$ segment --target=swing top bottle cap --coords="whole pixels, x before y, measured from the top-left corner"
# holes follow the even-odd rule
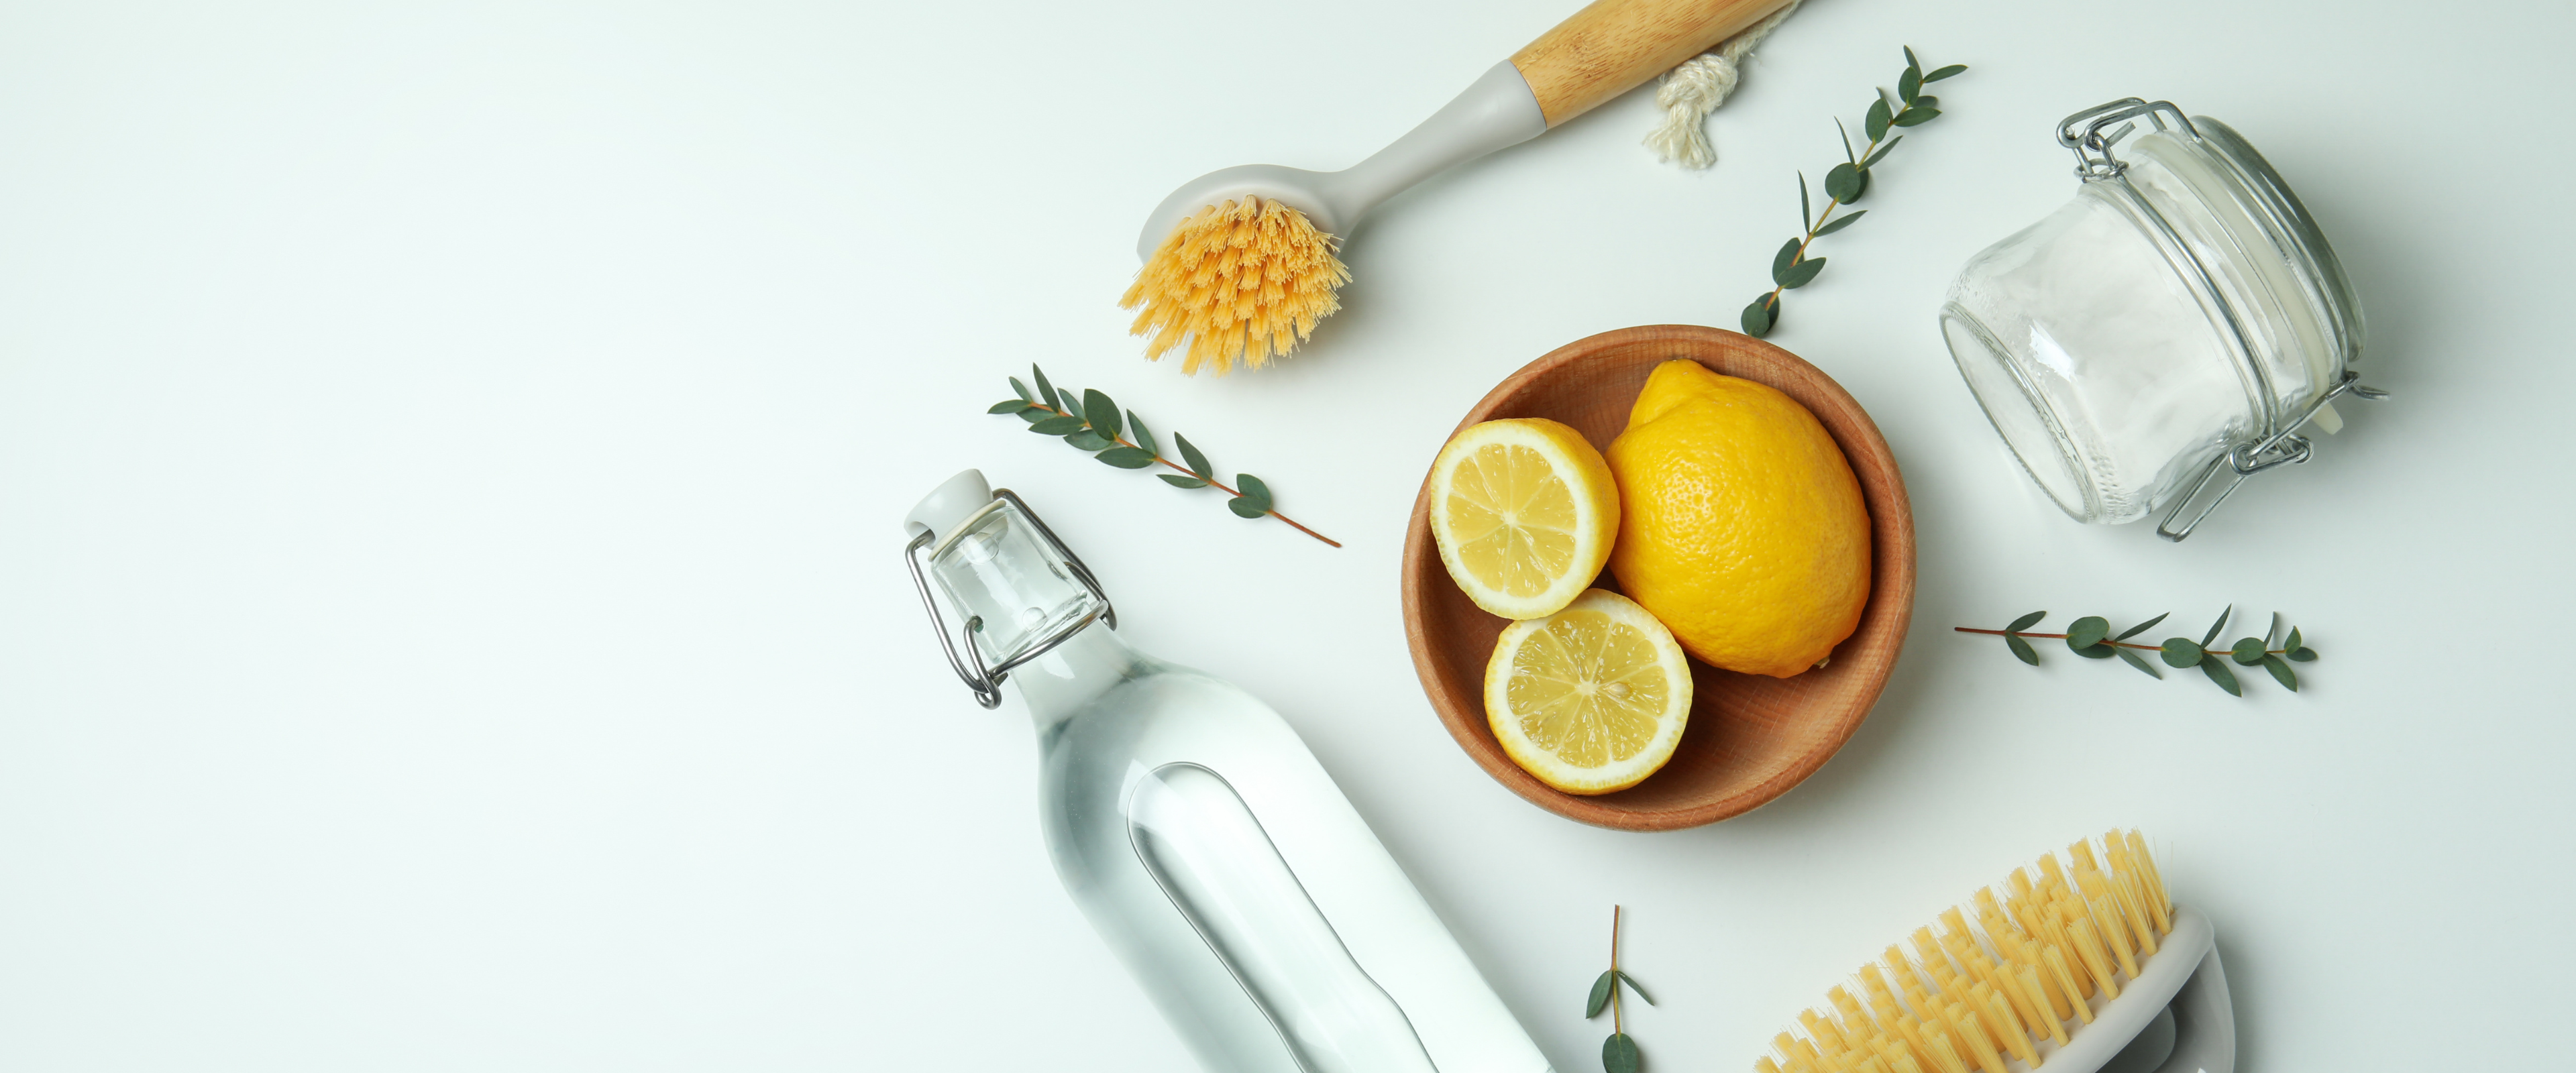
[[[932,535],[934,543],[943,538],[960,523],[994,499],[989,485],[979,470],[967,469],[955,475],[935,488],[916,505],[903,522],[906,537],[917,537],[926,532]]]

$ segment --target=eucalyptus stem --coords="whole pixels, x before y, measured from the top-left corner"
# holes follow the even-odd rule
[[[1636,990],[1642,999],[1653,1005],[1655,1000],[1619,966],[1619,950],[1621,907],[1614,903],[1609,968],[1595,980],[1587,1000],[1586,1019],[1596,1018],[1606,1005],[1613,1013],[1614,1031],[1603,1043],[1602,1057],[1605,1073],[1639,1073],[1643,1056],[1633,1039],[1624,1032],[1624,1015],[1620,993],[1623,987]]]
[[[1610,949],[1610,958],[1611,972],[1615,975],[1618,970],[1618,959],[1621,907],[1614,903],[1614,918]],[[1624,1033],[1621,1003],[1619,989],[1614,988],[1612,994],[1612,1010],[1614,1017],[1614,1033]]]
[[[1176,472],[1203,480],[1210,486],[1225,492],[1229,495],[1240,497],[1243,493],[1211,476],[1202,477],[1188,468],[1146,448],[1123,436],[1106,437],[1115,444],[1147,451],[1152,463],[1159,464]],[[1343,547],[1341,543],[1323,535],[1271,508],[1263,513],[1335,548]],[[1062,410],[1043,404],[1033,404],[1034,409],[1050,414],[1062,415]]]
[[[2300,629],[2290,628],[2284,638],[2282,616],[2274,613],[2268,632],[2262,637],[2247,636],[2223,648],[2212,648],[2232,614],[2232,607],[2224,610],[2199,641],[2175,636],[2158,645],[2128,641],[2169,617],[2163,613],[2113,636],[2107,620],[2096,615],[2078,619],[2063,633],[2028,632],[2047,616],[2045,611],[2027,613],[2001,629],[1954,627],[1955,632],[2003,637],[2014,657],[2034,667],[2040,663],[2038,652],[2028,643],[2028,638],[2060,639],[2075,654],[2096,660],[2115,657],[2153,678],[2163,675],[2137,652],[2156,651],[2164,665],[2178,669],[2199,667],[2210,680],[2231,695],[2243,695],[2230,664],[2262,667],[2285,688],[2297,693],[2300,683],[2290,664],[2315,661],[2318,653],[2304,644]]]
[[[1771,274],[1775,286],[1744,307],[1739,320],[1746,334],[1762,338],[1778,325],[1785,291],[1807,285],[1821,272],[1828,259],[1807,256],[1814,240],[1857,223],[1867,209],[1836,218],[1835,211],[1859,200],[1868,187],[1872,169],[1902,140],[1902,135],[1889,136],[1892,128],[1920,126],[1941,115],[1937,98],[1922,92],[1923,86],[1966,72],[1965,65],[1950,65],[1925,73],[1910,46],[1904,49],[1907,65],[1898,78],[1895,104],[1881,91],[1875,91],[1863,123],[1870,142],[1863,150],[1855,153],[1840,119],[1836,119],[1847,161],[1831,168],[1823,182],[1830,199],[1821,215],[1812,210],[1810,192],[1803,172],[1799,173],[1802,234],[1789,240],[1775,256]]]
[[[1268,516],[1334,548],[1342,544],[1276,511],[1269,486],[1253,474],[1238,472],[1232,485],[1220,481],[1205,455],[1184,434],[1172,433],[1183,461],[1177,462],[1164,456],[1152,431],[1132,410],[1122,411],[1110,397],[1095,388],[1080,393],[1054,387],[1040,367],[1031,365],[1034,390],[1014,376],[1008,379],[1016,397],[992,404],[987,413],[1021,416],[1033,433],[1058,437],[1107,465],[1124,469],[1144,469],[1158,464],[1175,472],[1155,475],[1167,484],[1184,489],[1215,487],[1228,495],[1226,505],[1231,512],[1248,520]]]

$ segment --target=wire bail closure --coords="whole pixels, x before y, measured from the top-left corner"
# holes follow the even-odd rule
[[[2117,158],[2112,147],[2137,129],[2133,120],[2142,116],[2159,131],[2168,129],[2164,118],[2169,115],[2174,123],[2197,140],[2199,132],[2179,107],[2168,101],[2150,102],[2134,97],[2111,102],[2076,113],[2059,122],[2056,139],[2074,154],[2078,162],[2075,174],[2088,181],[2118,177],[2128,166]],[[2116,122],[2123,125],[2106,133],[2103,129]]]
[[[1117,628],[1115,608],[1090,570],[1020,497],[1008,489],[995,489],[992,501],[958,524],[929,553],[934,559],[947,545],[1006,504],[1026,518],[1098,603],[1091,612],[1056,629],[1037,645],[988,669],[974,639],[984,625],[981,616],[970,617],[953,641],[921,563],[921,550],[939,536],[927,531],[913,538],[904,548],[905,560],[947,661],[983,709],[991,710],[1001,705],[999,687],[1007,678],[1008,672],[1049,652],[1097,620],[1113,630]]]
[[[2174,543],[2186,538],[2251,476],[2280,466],[2302,464],[2312,458],[2313,442],[2297,432],[2334,399],[2347,393],[2373,402],[2387,398],[2388,392],[2358,384],[2358,373],[2347,368],[2338,382],[2291,420],[2268,427],[2263,435],[2237,443],[2211,461],[2159,521],[2157,535]],[[2075,174],[2086,182],[2115,182],[2125,189],[2128,164],[2117,157],[2115,146],[2136,131],[2141,117],[2158,132],[2177,128],[2197,141],[2201,133],[2184,112],[2171,102],[2128,97],[2069,115],[2057,125],[2056,140],[2077,158]],[[2223,467],[2235,475],[2212,499],[2177,530],[2173,525],[2219,476]],[[2221,301],[2228,331],[2234,335],[2237,353],[2250,359],[2245,331]],[[2131,196],[2172,239],[2171,225],[2131,191]],[[2190,266],[2205,289],[2218,289],[2195,258]]]
[[[2312,457],[2312,441],[2296,432],[2335,398],[2348,393],[2371,402],[2390,397],[2386,391],[2359,384],[2357,373],[2347,369],[2335,387],[2310,405],[2299,417],[2268,437],[2241,442],[2212,460],[2160,521],[2157,535],[2174,543],[2186,538],[2251,476],[2283,465],[2304,464]],[[2217,495],[2177,531],[2171,526],[2220,473],[2222,465],[2236,475]]]

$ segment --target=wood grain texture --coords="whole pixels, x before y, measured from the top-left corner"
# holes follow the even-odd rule
[[[1552,128],[1655,77],[1763,19],[1786,4],[1786,0],[1596,0],[1516,53],[1510,60],[1526,80],[1541,107],[1547,125]]]
[[[1678,357],[1779,389],[1812,411],[1840,446],[1859,481],[1872,523],[1872,594],[1855,632],[1834,649],[1828,667],[1784,679],[1722,671],[1693,661],[1695,693],[1690,720],[1675,754],[1665,767],[1635,787],[1608,795],[1577,796],[1550,789],[1509,760],[1491,733],[1481,700],[1485,667],[1506,621],[1476,608],[1448,577],[1428,529],[1429,481],[1417,496],[1401,561],[1401,596],[1410,653],[1433,708],[1460,746],[1496,780],[1540,807],[1586,823],[1624,830],[1668,830],[1698,826],[1747,812],[1780,796],[1822,766],[1858,728],[1883,689],[1902,646],[1915,597],[1915,548],[1910,506],[1898,466],[1873,421],[1841,387],[1817,368],[1774,345],[1734,332],[1699,326],[1661,325],[1615,330],[1568,344],[1531,363],[1498,385],[1461,420],[1459,428],[1492,419],[1541,416],[1570,424],[1600,449],[1624,429],[1629,410],[1653,366]],[[1616,589],[1606,570],[1595,585]]]

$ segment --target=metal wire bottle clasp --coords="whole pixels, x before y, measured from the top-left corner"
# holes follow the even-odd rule
[[[953,527],[944,539],[926,531],[913,538],[904,549],[906,562],[947,661],[984,709],[997,708],[1001,701],[1000,687],[1009,671],[1042,656],[1097,620],[1114,630],[1117,626],[1115,608],[1089,569],[1028,505],[1009,489],[995,489],[993,501]],[[969,617],[954,642],[922,565],[922,549],[938,541],[928,554],[933,560],[952,543],[1006,504],[1028,520],[1097,603],[1091,611],[1055,629],[1038,643],[993,667],[987,667],[975,638],[984,625],[980,616]]]
[[[2271,425],[2211,460],[2159,520],[2158,536],[2177,543],[2187,537],[2252,475],[2281,466],[2306,463],[2312,455],[2313,442],[2297,433],[2335,398],[2348,393],[2371,402],[2387,398],[2387,392],[2359,384],[2357,372],[2346,369],[2335,385],[2291,419]],[[2157,131],[2178,129],[2196,142],[2202,135],[2186,114],[2170,101],[2150,102],[2132,96],[2069,115],[2057,126],[2056,139],[2077,158],[2076,174],[2088,183],[2105,182],[2126,188],[2128,164],[2117,157],[2116,146],[2136,130],[2141,117]],[[2160,214],[2150,209],[2145,214],[2176,249],[2183,249],[2200,290],[2215,292],[2217,286]],[[2177,528],[2175,523],[2220,475],[2222,468],[2235,474],[2204,507]],[[2233,337],[2234,350],[2251,362],[2246,332],[2222,303],[2225,330]]]

